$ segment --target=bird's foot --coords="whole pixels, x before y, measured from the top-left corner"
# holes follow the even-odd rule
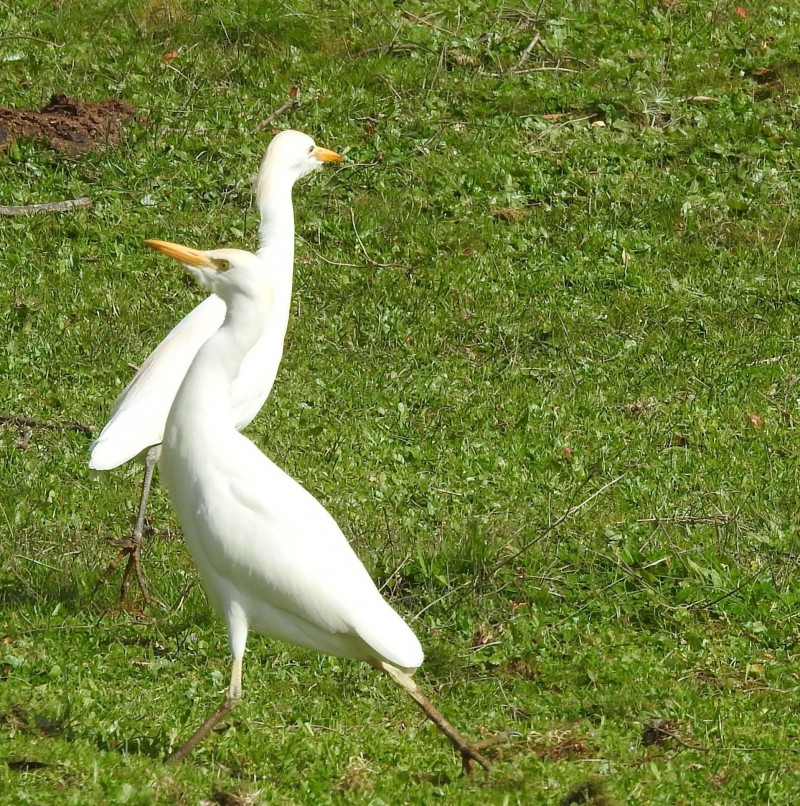
[[[464,747],[457,747],[461,754],[462,758],[462,775],[472,774],[472,766],[471,762],[474,761],[483,766],[485,770],[489,771],[490,767],[488,760],[480,753],[499,744],[503,744],[510,741],[513,735],[519,735],[514,732],[496,733],[478,742],[470,743],[466,743]]]
[[[462,764],[462,775],[469,775],[473,772],[472,762],[476,762],[488,772],[491,770],[491,763],[480,753],[478,744],[471,743],[460,737],[461,741],[456,741],[451,738],[452,743],[461,754]]]
[[[141,548],[141,536],[134,535],[128,538],[108,541],[120,550],[118,555],[111,561],[95,584],[95,592],[113,575],[123,562],[127,560],[120,589],[120,601],[124,601],[129,585],[131,575],[134,574],[146,605],[152,604],[153,600],[148,590],[147,582],[142,569],[140,556]]]

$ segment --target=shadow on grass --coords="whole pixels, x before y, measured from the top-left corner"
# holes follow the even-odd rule
[[[85,586],[80,586],[75,578],[65,573],[50,572],[50,576],[38,575],[26,581],[11,569],[0,571],[0,606],[12,609],[16,607],[31,609],[60,605],[63,611],[75,613],[91,603],[91,596],[87,594]]]

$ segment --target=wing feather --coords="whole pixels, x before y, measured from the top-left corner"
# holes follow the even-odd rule
[[[225,318],[226,308],[224,301],[215,295],[211,295],[198,305],[173,328],[141,365],[135,376],[117,399],[107,423],[91,447],[90,468],[97,470],[108,470],[123,464],[150,447],[161,443],[168,414],[180,385],[199,348],[221,325]]]

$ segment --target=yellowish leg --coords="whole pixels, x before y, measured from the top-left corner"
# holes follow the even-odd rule
[[[133,572],[141,590],[144,599],[147,604],[151,604],[152,599],[148,592],[147,583],[142,569],[140,555],[148,497],[152,482],[154,470],[160,456],[160,446],[154,446],[148,450],[145,456],[145,468],[137,520],[131,537],[112,543],[121,550],[116,558],[109,564],[95,585],[95,590],[99,589],[117,569],[127,557],[127,562],[120,589],[120,600],[125,598],[131,574]]]
[[[242,659],[234,659],[232,667],[230,686],[225,698],[215,711],[209,716],[186,742],[166,759],[167,763],[181,764],[187,757],[205,737],[238,703],[242,697]]]
[[[462,757],[462,770],[465,775],[472,772],[471,762],[475,761],[488,771],[492,768],[487,759],[482,756],[475,745],[469,741],[453,727],[420,690],[412,677],[386,662],[378,662],[375,666],[383,671],[409,694],[427,716],[445,735]]]

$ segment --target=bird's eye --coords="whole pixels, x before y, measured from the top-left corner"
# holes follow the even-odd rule
[[[314,145],[310,145],[308,153],[310,157],[313,153],[315,149],[315,147]]]
[[[216,270],[220,272],[224,272],[228,271],[231,267],[231,263],[226,259],[215,259],[214,263]]]

